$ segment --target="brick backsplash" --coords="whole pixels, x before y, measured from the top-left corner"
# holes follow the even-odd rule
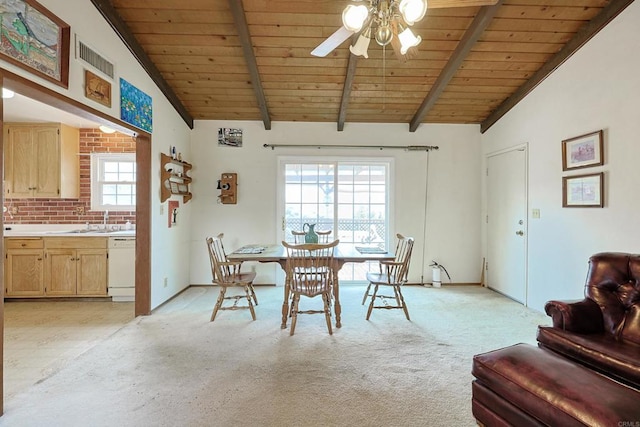
[[[4,205],[8,209],[4,216],[4,224],[83,224],[87,222],[94,224],[103,223],[103,211],[91,211],[90,188],[90,152],[108,152],[119,153],[136,151],[135,141],[132,137],[120,133],[106,134],[97,129],[80,129],[79,153],[80,171],[80,197],[76,199],[43,199],[39,198],[17,199],[5,198]],[[135,225],[136,211],[109,211],[109,224],[123,224],[128,220]]]

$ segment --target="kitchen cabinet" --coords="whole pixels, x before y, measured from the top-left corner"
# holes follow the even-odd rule
[[[5,239],[5,296],[10,297],[36,297],[44,295],[44,249],[43,239],[39,238],[31,238],[29,239]]]
[[[107,263],[108,253],[106,237],[45,237],[41,238],[5,238],[5,297],[107,297]]]
[[[41,124],[27,123],[5,123],[4,163],[5,197],[10,198],[79,198],[79,130],[60,123],[45,123]]]
[[[97,237],[84,237],[78,238],[63,237],[59,238],[45,238],[45,292],[47,296],[107,296],[107,238]]]

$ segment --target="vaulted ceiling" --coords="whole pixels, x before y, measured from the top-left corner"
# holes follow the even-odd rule
[[[407,123],[409,130],[415,131],[421,123],[478,123],[484,132],[574,52],[630,4],[631,0],[431,0],[426,17],[412,28],[423,42],[403,60],[397,58],[390,47],[384,49],[372,41],[367,59],[349,54],[350,39],[322,59],[309,53],[342,25],[341,13],[348,0],[92,0],[191,127],[194,119],[217,120],[260,120],[268,130],[275,121],[335,122],[339,131],[350,122],[383,123]]]

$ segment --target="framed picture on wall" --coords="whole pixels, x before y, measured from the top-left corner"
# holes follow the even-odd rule
[[[32,0],[0,1],[1,30],[0,41],[0,56],[5,60],[47,80],[68,89],[69,70],[70,26],[36,1]]]
[[[563,207],[604,207],[604,172],[598,173],[563,177]]]
[[[600,165],[603,165],[603,131],[599,130],[591,133],[579,136],[562,141],[562,149],[563,171]]]
[[[89,71],[90,70],[85,70],[85,96],[88,98],[108,107],[111,107],[111,83]]]

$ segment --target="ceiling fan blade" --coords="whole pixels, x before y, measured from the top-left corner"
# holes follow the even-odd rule
[[[311,55],[319,57],[324,57],[336,48],[351,36],[355,33],[349,30],[343,26],[342,26],[312,51]]]
[[[498,0],[428,0],[428,8],[446,8],[461,7],[484,6],[495,5]]]

